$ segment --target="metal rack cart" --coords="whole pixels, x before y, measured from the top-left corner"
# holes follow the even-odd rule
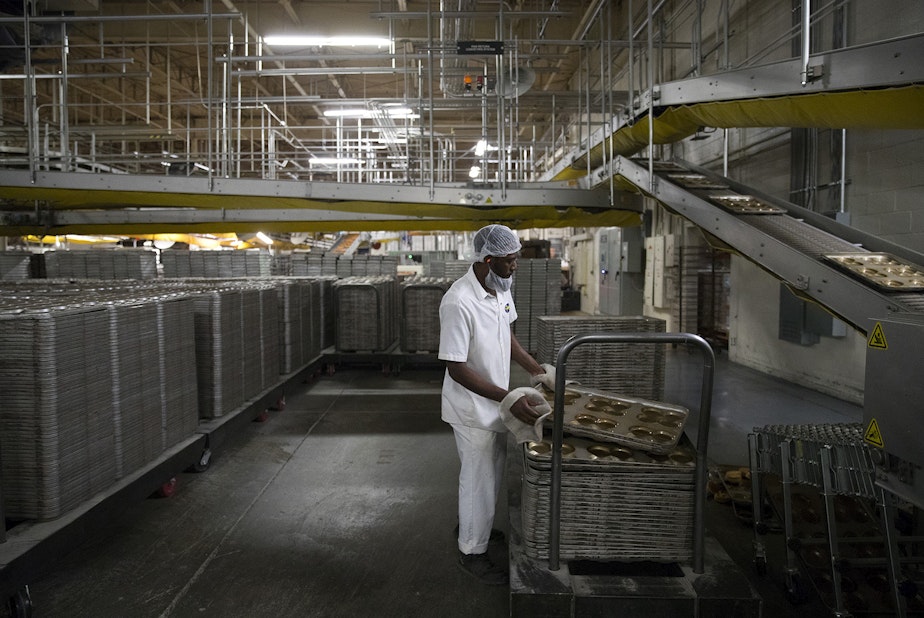
[[[910,582],[901,581],[900,561],[912,562],[914,558],[901,559],[894,526],[896,505],[892,497],[875,484],[875,472],[870,449],[864,444],[862,424],[854,424],[796,425],[772,425],[757,429],[748,436],[754,521],[755,567],[760,574],[766,573],[766,550],[762,537],[767,531],[763,509],[768,473],[780,479],[781,515],[785,537],[786,562],[784,568],[785,584],[790,601],[797,603],[803,600],[807,591],[800,575],[799,556],[810,566],[821,572],[823,582],[831,588],[834,615],[841,617],[852,615],[848,594],[854,586],[845,586],[845,570],[849,567],[866,568],[883,566],[887,568],[895,615],[906,616]],[[794,526],[794,514],[801,520],[823,522],[825,530],[821,538],[801,538]],[[804,495],[797,491],[800,485],[820,490],[823,514],[817,514]],[[877,556],[875,551],[843,551],[848,542],[853,547],[868,548],[877,543],[885,545],[885,556]],[[847,530],[848,522],[860,520],[873,532]],[[863,506],[875,503],[879,510],[878,527],[874,527],[875,519]],[[856,515],[846,517],[845,504],[852,504]],[[853,609],[860,612],[864,604],[853,602]]]
[[[692,554],[693,571],[698,574],[704,572],[704,547],[705,525],[704,516],[706,477],[707,472],[706,455],[715,361],[714,353],[708,343],[697,335],[678,333],[598,333],[575,337],[564,343],[558,353],[556,361],[556,374],[549,511],[548,569],[552,571],[559,570],[561,528],[562,456],[564,407],[567,360],[571,352],[578,346],[587,344],[634,343],[682,344],[699,347],[703,355],[703,379],[696,448]]]

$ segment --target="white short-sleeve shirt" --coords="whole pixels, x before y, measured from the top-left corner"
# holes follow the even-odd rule
[[[454,282],[441,301],[440,310],[440,334],[439,359],[466,363],[473,370],[502,389],[509,389],[511,352],[511,325],[517,318],[511,292],[497,291],[496,297],[484,290],[470,266],[465,275]],[[441,414],[444,422],[500,432],[507,431],[499,415],[499,403],[471,392],[451,378],[447,370],[443,380]]]

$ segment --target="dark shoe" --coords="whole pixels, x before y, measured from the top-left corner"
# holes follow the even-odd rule
[[[500,544],[505,542],[505,537],[504,532],[498,529],[492,528],[489,539],[489,543]],[[453,537],[458,540],[459,530],[459,525],[457,524],[453,531]]]
[[[506,570],[497,565],[492,562],[486,553],[480,554],[464,554],[460,553],[458,563],[461,570],[471,575],[477,579],[482,583],[487,585],[498,586],[507,585],[509,581],[509,575]]]

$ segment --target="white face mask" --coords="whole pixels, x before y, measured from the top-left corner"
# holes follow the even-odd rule
[[[503,278],[495,274],[493,270],[489,268],[489,271],[486,276],[485,281],[488,287],[497,291],[501,291],[505,292],[510,290],[513,277]]]

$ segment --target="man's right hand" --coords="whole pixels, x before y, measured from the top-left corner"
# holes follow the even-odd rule
[[[511,406],[510,411],[516,418],[525,423],[530,424],[534,424],[542,414],[542,413],[531,404],[527,396],[524,396],[519,399]]]

